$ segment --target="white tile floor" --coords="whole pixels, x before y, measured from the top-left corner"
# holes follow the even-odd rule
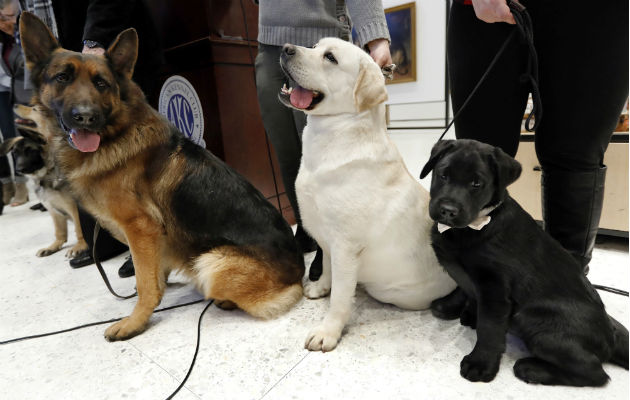
[[[492,383],[470,383],[459,376],[459,360],[472,349],[476,333],[456,322],[436,320],[428,311],[411,312],[378,303],[359,290],[354,314],[337,349],[329,353],[310,353],[302,348],[306,334],[324,315],[329,300],[302,300],[288,314],[271,321],[256,320],[239,311],[226,312],[211,306],[203,320],[199,355],[191,377],[176,398],[181,399],[521,399],[625,399],[629,396],[629,376],[627,371],[609,364],[604,367],[612,379],[606,387],[595,389],[528,385],[514,378],[511,367],[525,350],[511,337],[498,375]],[[0,399],[164,399],[177,387],[185,375],[194,351],[197,321],[204,303],[152,315],[150,329],[141,335],[125,342],[108,343],[103,338],[104,326],[97,326],[54,336],[0,345]],[[62,251],[46,258],[36,258],[36,250],[49,244],[54,236],[50,215],[23,207],[7,207],[0,219],[0,341],[128,315],[136,300],[118,300],[110,295],[93,266],[77,270],[70,269]],[[589,276],[593,282],[628,289],[628,248],[625,242],[613,242],[596,248]],[[168,288],[161,307],[187,302],[200,297],[189,285],[179,284]],[[602,297],[611,315],[628,325],[629,310],[627,298],[603,292]],[[134,287],[134,278],[120,280],[115,273],[125,258],[121,256],[103,263],[116,289],[122,293],[131,293]]]

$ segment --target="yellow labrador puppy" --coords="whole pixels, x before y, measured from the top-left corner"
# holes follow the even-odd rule
[[[323,248],[323,272],[319,281],[307,283],[304,289],[306,297],[317,298],[331,293],[330,308],[322,323],[309,333],[304,346],[310,350],[330,351],[335,348],[351,313],[357,283],[363,284],[367,292],[379,301],[415,310],[428,308],[432,300],[444,296],[455,288],[455,284],[439,264],[430,243],[431,220],[428,214],[429,194],[408,172],[397,149],[387,136],[384,103],[388,96],[380,69],[367,53],[350,43],[334,38],[324,38],[312,49],[286,44],[283,49],[281,63],[283,70],[298,86],[291,88],[283,88],[278,96],[283,104],[303,111],[308,115],[303,137],[303,155],[296,183],[296,190],[304,227]]]

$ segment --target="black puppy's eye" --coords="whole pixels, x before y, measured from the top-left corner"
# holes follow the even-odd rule
[[[445,181],[448,180],[448,176],[445,174],[441,174],[440,177],[440,179],[445,180]]]
[[[335,64],[338,64],[337,60],[331,52],[328,52],[324,54],[324,57],[329,61]]]
[[[68,81],[69,80],[69,76],[67,73],[63,72],[58,74],[53,78],[58,82],[63,83],[64,83]]]
[[[477,188],[481,187],[481,183],[478,179],[474,179],[471,183],[471,186],[475,188]]]

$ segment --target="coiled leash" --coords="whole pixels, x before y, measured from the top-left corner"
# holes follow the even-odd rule
[[[533,27],[531,18],[525,6],[515,0],[508,0],[508,4],[516,23],[516,28],[511,32],[503,43],[480,79],[438,139],[440,142],[457,118],[466,107],[479,88],[486,79],[492,69],[518,31],[527,44],[528,48],[528,57],[526,71],[520,78],[521,82],[525,83],[529,82],[533,103],[533,108],[526,120],[525,129],[529,132],[535,131],[539,125],[542,118],[542,106],[538,83],[538,57],[534,46]],[[534,125],[530,126],[532,118],[534,118]]]

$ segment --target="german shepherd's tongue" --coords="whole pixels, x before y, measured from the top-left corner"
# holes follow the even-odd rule
[[[71,140],[78,150],[82,152],[93,152],[97,150],[99,146],[100,142],[100,136],[96,133],[91,131],[83,130],[79,130],[73,129],[70,133]]]
[[[293,106],[300,109],[304,109],[308,108],[311,104],[313,100],[314,95],[315,95],[313,91],[304,88],[299,86],[294,87],[290,95],[290,101]]]

